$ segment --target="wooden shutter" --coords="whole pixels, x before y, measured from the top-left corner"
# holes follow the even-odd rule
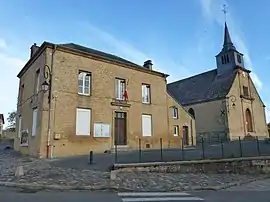
[[[33,115],[32,130],[32,136],[35,136],[36,134],[37,119],[38,117],[37,118],[38,111],[37,107],[35,110],[34,108]]]
[[[152,124],[151,115],[142,115],[142,130],[143,136],[152,136]]]
[[[85,109],[77,108],[76,123],[76,135],[90,135],[90,131],[91,117],[91,110],[89,109]]]

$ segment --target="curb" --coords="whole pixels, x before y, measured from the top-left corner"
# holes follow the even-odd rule
[[[107,190],[121,192],[133,192],[134,190],[130,188],[125,188],[117,187],[109,185],[95,186],[90,185],[88,186],[77,186],[57,185],[42,185],[35,183],[24,183],[10,182],[6,182],[0,181],[0,186],[18,188],[32,190],[38,191],[45,190],[66,191],[78,190],[79,191],[103,191]],[[256,181],[265,179],[270,177],[260,177],[260,178],[242,181],[238,181],[229,183],[228,184],[213,186],[191,186],[193,187],[187,186],[182,188],[181,191],[217,191],[225,189],[232,187],[241,185]]]
[[[133,189],[124,188],[120,188],[113,186],[108,185],[96,186],[89,185],[87,186],[77,186],[59,185],[42,185],[35,183],[26,183],[8,182],[1,182],[0,180],[0,186],[17,188],[33,190],[38,190],[36,191],[45,190],[56,190],[61,191],[76,190],[80,191],[78,190],[100,191],[104,190],[119,191],[132,191]]]

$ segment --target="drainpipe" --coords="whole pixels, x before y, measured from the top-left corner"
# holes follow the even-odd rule
[[[48,121],[48,125],[47,146],[47,158],[52,159],[53,154],[52,153],[51,132],[51,119],[52,103],[52,90],[53,74],[54,57],[54,55],[56,50],[56,46],[55,44],[52,52],[51,63],[50,75],[49,92],[49,108]]]

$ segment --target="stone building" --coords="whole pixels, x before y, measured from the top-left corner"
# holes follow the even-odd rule
[[[3,127],[5,123],[4,119],[4,115],[2,114],[0,114],[0,138],[3,134]]]
[[[264,138],[268,136],[266,123],[265,106],[257,91],[253,81],[252,80],[250,74],[251,71],[245,68],[243,56],[235,47],[231,39],[226,22],[225,22],[224,40],[223,47],[219,54],[216,57],[216,62],[217,68],[191,77],[168,84],[168,92],[192,114],[196,121],[196,129],[197,135],[202,136],[221,139],[222,138],[232,140],[249,136],[257,136],[260,138]]]
[[[90,150],[97,152],[103,152],[113,149],[115,144],[120,149],[138,149],[139,138],[143,149],[159,148],[161,139],[164,148],[181,147],[183,138],[183,145],[195,145],[195,122],[191,115],[167,92],[167,84],[166,79],[168,75],[153,70],[151,60],[147,61],[141,66],[116,56],[71,43],[67,44],[53,44],[45,41],[39,48],[35,43],[31,48],[31,57],[16,77],[20,78],[17,112],[17,133],[14,145],[15,149],[28,154],[40,157],[55,157],[88,154]]]

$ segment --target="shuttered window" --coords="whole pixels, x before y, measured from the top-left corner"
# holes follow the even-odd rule
[[[145,136],[152,136],[152,119],[151,115],[142,115],[142,135]]]
[[[90,135],[91,116],[91,111],[92,110],[88,109],[77,108],[76,121],[76,135]]]
[[[38,113],[38,109],[37,108],[33,110],[33,114],[32,129],[32,136],[36,136],[36,130],[37,124],[37,120],[38,116],[37,118]]]

